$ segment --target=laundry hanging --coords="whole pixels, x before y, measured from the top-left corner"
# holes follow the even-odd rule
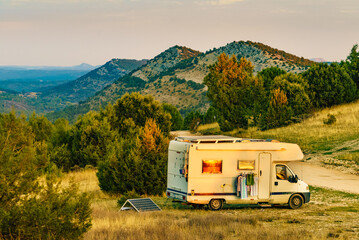
[[[241,199],[246,199],[248,197],[247,192],[247,187],[246,180],[247,180],[246,176],[243,176],[241,180]]]
[[[237,181],[237,196],[241,198],[241,199],[245,199],[249,197],[247,196],[257,196],[258,194],[258,177],[254,177],[254,174],[252,173],[247,174],[243,173],[242,173],[238,176]]]

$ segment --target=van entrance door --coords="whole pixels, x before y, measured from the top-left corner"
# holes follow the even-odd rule
[[[258,199],[269,199],[270,195],[269,192],[270,184],[270,180],[271,154],[269,153],[261,153],[259,156],[259,174]]]

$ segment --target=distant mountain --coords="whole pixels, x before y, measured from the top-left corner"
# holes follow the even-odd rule
[[[85,63],[80,63],[82,64],[70,67],[68,68],[75,70],[85,70],[90,71],[95,69],[99,66],[93,66],[89,64]]]
[[[84,63],[76,66],[67,67],[45,66],[0,66],[0,83],[2,87],[11,90],[19,92],[33,92],[40,91],[40,89],[52,87],[76,79],[94,69],[96,67]]]
[[[102,66],[82,76],[77,79],[55,87],[42,92],[41,97],[48,100],[59,98],[64,102],[70,102],[75,103],[86,99],[121,77],[140,67],[145,64],[148,60],[139,60],[117,59],[113,59]]]
[[[94,69],[98,67],[99,66],[93,66],[89,64],[85,63],[80,63],[82,64],[71,66],[25,66],[27,65],[21,66],[12,65],[4,66],[0,66],[0,70],[15,70],[20,71],[20,70],[24,71],[29,70],[46,70],[44,71],[53,70],[84,70],[89,71]]]
[[[325,62],[326,62],[328,61],[322,58],[313,58],[309,60],[311,60],[311,61],[320,63]]]
[[[243,57],[247,58],[255,65],[255,73],[267,67],[276,66],[288,72],[300,73],[310,67],[313,62],[307,59],[301,58],[296,56],[260,43],[239,41],[230,43],[218,49],[215,48],[204,53],[184,47],[178,46],[172,47],[161,53],[141,67],[124,76],[80,104],[67,107],[61,111],[48,114],[49,119],[54,119],[63,117],[74,121],[78,115],[83,114],[91,110],[97,110],[101,107],[105,107],[109,103],[113,103],[125,93],[137,91],[143,94],[150,94],[160,101],[170,103],[177,107],[182,114],[192,110],[197,110],[204,111],[208,108],[209,103],[206,97],[206,87],[201,83],[208,72],[208,66],[216,62],[218,55],[224,52],[229,55],[234,55],[239,59]]]
[[[18,81],[12,80],[0,81],[0,112],[8,112],[12,106],[19,112],[23,112],[27,114],[31,113],[35,111],[40,114],[63,109],[64,107],[72,105],[82,100],[86,99],[109,84],[135,69],[141,66],[147,62],[146,60],[113,59],[102,66],[90,72],[85,71],[85,74],[73,81],[61,81],[39,80],[28,80]],[[86,63],[71,68],[75,69],[85,69],[90,67]],[[47,70],[50,73],[61,70]],[[7,67],[14,68],[20,69],[20,67]],[[39,70],[30,70],[34,72]],[[17,89],[17,92],[11,89]],[[71,70],[74,71],[81,71],[79,70]]]

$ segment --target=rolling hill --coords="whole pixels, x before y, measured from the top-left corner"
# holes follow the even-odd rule
[[[60,110],[67,106],[70,106],[77,103],[82,100],[86,99],[113,82],[119,78],[127,74],[146,63],[146,60],[113,59],[102,66],[101,66],[83,75],[75,80],[66,82],[62,84],[58,84],[54,87],[44,87],[38,91],[24,91],[20,93],[19,92],[11,91],[4,87],[1,88],[0,97],[0,112],[8,112],[13,107],[18,112],[22,112],[26,114],[31,114],[34,110],[39,114],[49,113],[48,112]],[[74,69],[83,69],[82,71],[90,67],[82,63],[81,65],[75,66]],[[56,68],[51,67],[45,68],[49,71],[62,71],[61,68]],[[32,83],[26,82],[21,83],[27,87]]]
[[[117,59],[113,59],[102,66],[80,77],[73,81],[68,82],[42,92],[40,97],[46,100],[50,100],[54,98],[58,98],[62,100],[62,101],[75,103],[86,99],[121,77],[134,70],[140,67],[148,61],[146,60],[139,60]]]
[[[162,102],[167,102],[172,104],[178,108],[182,114],[186,114],[188,111],[195,110],[205,111],[208,107],[209,103],[206,97],[206,89],[202,82],[204,77],[208,72],[208,66],[216,62],[218,55],[224,52],[229,55],[234,55],[239,59],[244,57],[250,60],[255,67],[255,73],[267,67],[276,66],[288,72],[298,73],[306,70],[313,62],[307,59],[301,58],[277,49],[272,48],[264,44],[247,41],[247,42],[239,41],[230,43],[220,48],[210,50],[205,53],[190,49],[186,47],[176,46],[172,47],[161,53],[141,67],[124,76],[86,100],[78,104],[66,108],[60,111],[48,114],[48,117],[53,120],[60,117],[66,118],[73,122],[79,114],[83,114],[91,110],[98,110],[110,103],[113,103],[124,94],[136,91],[142,94],[150,94]]]

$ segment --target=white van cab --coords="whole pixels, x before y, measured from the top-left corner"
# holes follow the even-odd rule
[[[224,204],[263,204],[268,205],[287,204],[290,208],[295,209],[310,201],[310,194],[308,186],[285,164],[292,161],[299,161],[303,159],[303,154],[299,146],[295,144],[283,143],[273,140],[247,139],[224,136],[191,136],[189,137],[177,137],[169,143],[167,190],[167,197],[191,204],[197,207],[207,205],[212,210],[220,210]]]

